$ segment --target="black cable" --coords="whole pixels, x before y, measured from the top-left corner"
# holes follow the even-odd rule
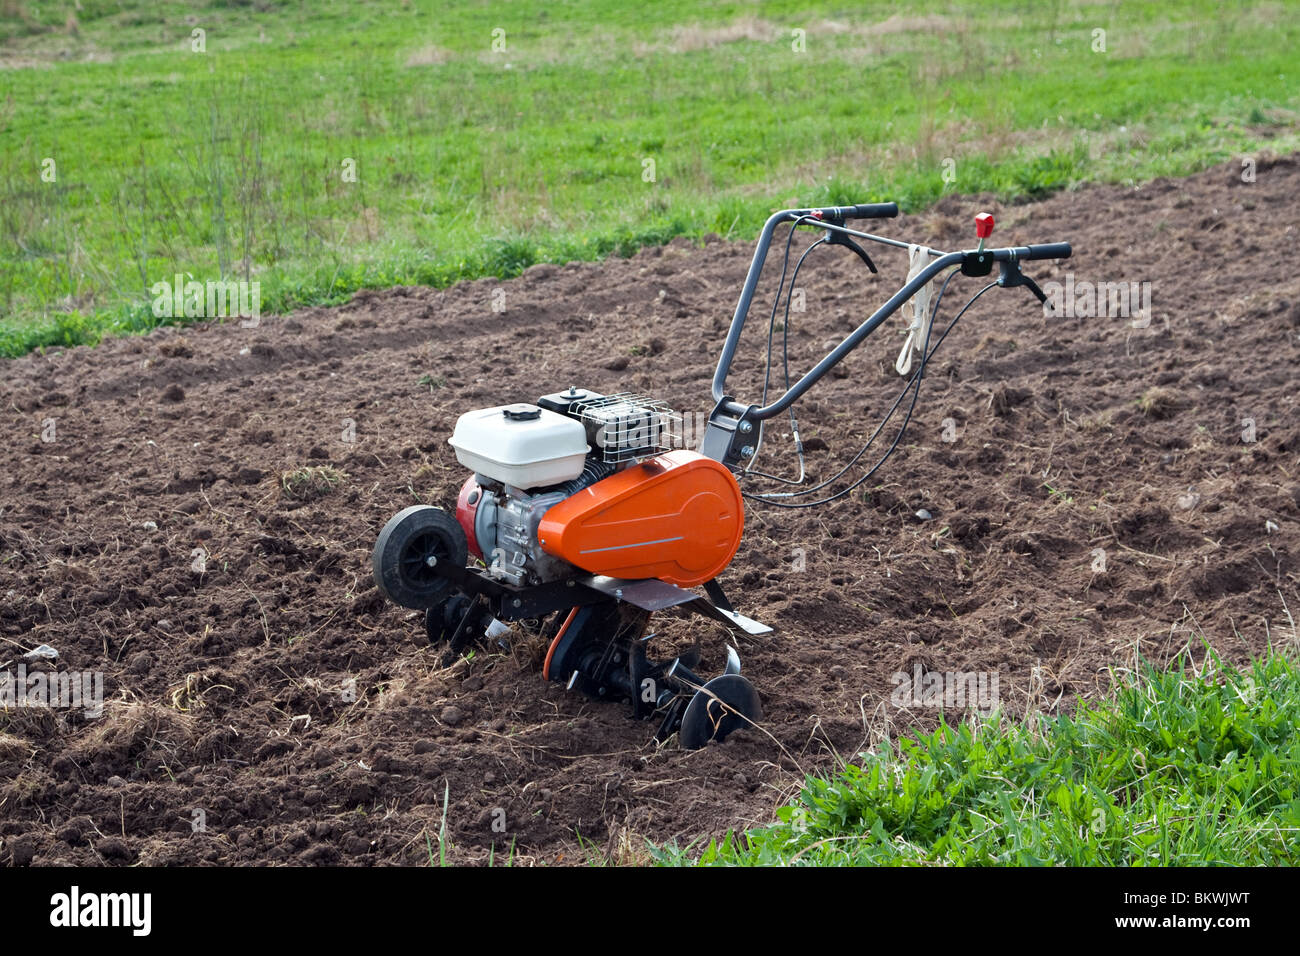
[[[783,365],[784,387],[787,392],[790,388],[789,355],[789,334],[792,297],[799,272],[808,256],[816,247],[828,241],[826,237],[821,237],[812,243],[799,257],[790,279],[790,289],[786,296],[783,330]],[[798,440],[798,426],[793,403],[788,413],[800,468],[800,478],[793,479],[754,470],[753,466],[762,448],[763,440],[761,432],[754,455],[749,464],[743,471],[744,475],[764,478],[788,484],[798,485],[803,483],[805,476],[805,466],[802,443]],[[767,355],[761,405],[766,406],[772,365],[772,352],[776,314],[780,304],[780,292],[784,285],[784,278],[791,249],[788,239],[785,255],[781,284],[770,315]]]
[[[779,497],[783,498],[800,497],[814,493],[834,483],[853,467],[864,454],[868,451],[896,411],[909,390],[913,387],[915,375],[906,384],[875,431],[862,448],[835,474],[821,482],[795,492],[762,492],[753,494],[753,498],[767,500]],[[948,286],[956,274],[959,267],[955,266],[947,275],[935,299],[930,316],[931,327],[939,309]]]
[[[932,348],[929,343],[931,329],[927,329],[926,341],[923,345],[921,363],[916,373],[908,383],[876,432],[869,440],[867,447],[873,442],[909,390],[914,392],[905,417],[892,443],[875,465],[848,486],[828,497],[811,502],[779,502],[763,495],[741,492],[746,497],[778,508],[799,509],[810,508],[833,502],[852,492],[872,476],[895,451],[909,424],[919,395],[920,387],[928,361],[943,343],[949,333],[968,309],[986,292],[998,284],[995,280],[979,290],[952,319]],[[940,304],[936,300],[935,313]],[[859,452],[854,460],[860,457],[863,452]],[[949,281],[954,273],[949,273]],[[944,289],[948,283],[946,279]]]
[[[850,493],[875,474],[896,449],[909,424],[918,398],[926,364],[968,308],[981,296],[996,284],[995,281],[977,292],[954,317],[936,342],[933,348],[929,348],[929,333],[923,348],[922,361],[917,372],[904,388],[900,395],[866,444],[837,475],[818,485],[797,493],[785,494],[778,493],[758,494],[742,493],[747,497],[773,506],[787,508],[810,508],[836,501]],[[851,484],[833,495],[811,502],[788,503],[772,500],[776,497],[796,497],[819,489],[836,480],[855,464],[874,442],[899,406],[910,389],[913,395],[903,422],[889,447],[875,465]]]
[[[798,227],[805,221],[818,221],[810,216],[801,216],[793,222],[789,231],[783,257],[783,264],[777,292],[774,298],[769,324],[767,359],[763,391],[763,405],[766,405],[766,399],[770,378],[772,346],[776,316],[785,284],[785,280],[789,265],[789,259],[792,248],[792,241]],[[800,258],[796,268],[795,277],[804,259],[813,248],[826,241],[826,237],[821,237],[808,248]],[[794,276],[791,278],[791,287],[793,291]]]

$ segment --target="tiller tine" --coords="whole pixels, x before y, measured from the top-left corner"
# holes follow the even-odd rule
[[[679,742],[684,749],[699,749],[711,740],[723,741],[733,731],[756,725],[762,718],[761,704],[756,689],[747,679],[736,673],[727,673],[708,682],[692,697],[683,714],[679,730]]]
[[[763,718],[758,693],[747,679],[739,675],[740,661],[736,650],[729,646],[724,674],[707,682],[695,673],[699,654],[695,649],[666,663],[650,661],[646,655],[646,629],[652,612],[620,601],[604,601],[582,607],[571,613],[551,644],[545,676],[601,700],[621,699],[629,703],[634,717],[659,719],[655,739],[662,742],[677,732],[683,749],[698,749],[712,740],[722,741],[733,732],[755,724]]]

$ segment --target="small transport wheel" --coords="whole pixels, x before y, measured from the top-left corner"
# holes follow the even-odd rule
[[[377,587],[393,604],[412,609],[427,609],[444,600],[453,588],[452,582],[435,571],[437,563],[446,561],[458,568],[465,567],[468,551],[466,535],[456,519],[441,509],[431,506],[417,505],[404,509],[389,520],[378,537],[372,555],[372,570]]]

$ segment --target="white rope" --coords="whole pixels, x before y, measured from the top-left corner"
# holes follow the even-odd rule
[[[928,337],[931,320],[930,300],[932,288],[930,283],[926,283],[907,301],[902,304],[900,311],[907,327],[907,338],[896,362],[896,371],[904,377],[910,373],[914,357],[919,356]],[[909,244],[909,271],[906,281],[911,282],[930,262],[930,253],[928,247]]]

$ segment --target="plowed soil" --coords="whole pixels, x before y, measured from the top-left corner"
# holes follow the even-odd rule
[[[452,863],[644,860],[644,840],[683,842],[765,822],[803,775],[939,718],[935,708],[891,703],[897,672],[995,672],[1005,710],[1051,712],[1106,692],[1114,669],[1214,650],[1233,662],[1295,640],[1296,550],[1300,547],[1299,276],[1300,164],[1289,158],[1259,163],[1257,181],[1243,184],[1234,162],[1188,180],[1086,189],[1006,209],[985,198],[949,198],[928,213],[878,225],[881,233],[952,249],[972,244],[971,216],[986,208],[998,218],[995,244],[1072,240],[1075,258],[1027,267],[1040,281],[1151,282],[1153,313],[1146,329],[1124,316],[1047,317],[1025,290],[993,290],[970,308],[932,363],[910,428],[893,458],[853,496],[810,512],[750,506],[743,547],[722,581],[741,610],[778,630],[738,646],[767,711],[764,727],[694,753],[652,744],[650,726],[540,680],[540,640],[524,632],[443,669],[415,614],[386,604],[370,581],[369,551],[386,518],[415,501],[451,505],[465,476],[446,440],[459,413],[570,386],[650,392],[692,417],[708,411],[708,382],[753,249],[749,242],[679,242],[600,264],[538,265],[514,281],[478,280],[444,290],[397,288],[243,328],[234,320],[29,357],[0,364],[0,648],[10,671],[37,644],[58,649],[47,669],[105,672],[105,713],[23,708],[0,713],[0,860],[21,864],[427,864],[444,829]],[[902,337],[895,319],[798,405],[811,475],[829,477],[860,448],[901,386],[891,367]],[[807,309],[792,316],[792,365],[801,372],[904,279],[906,253],[882,249],[876,278],[844,249],[814,252],[799,279]],[[758,398],[772,264],[728,388],[744,401]],[[658,654],[699,640],[705,675],[721,672],[725,633],[668,615],[656,620]],[[785,427],[771,427],[758,467],[787,474],[797,468]],[[333,484],[303,487],[282,477],[304,467],[334,468]],[[983,283],[956,279],[941,311],[948,317]]]

